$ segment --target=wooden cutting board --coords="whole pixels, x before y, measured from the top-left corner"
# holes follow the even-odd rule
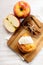
[[[22,24],[24,23],[21,23],[21,25],[18,29],[11,37],[8,41],[7,43],[10,48],[19,55],[23,57],[25,61],[30,62],[33,60],[33,59],[41,49],[43,45],[43,24],[37,19],[36,18],[34,15],[34,20],[41,26],[40,30],[41,28],[41,33],[38,38],[38,35],[37,38],[34,38],[32,37],[34,41],[34,43],[35,43],[37,47],[35,51],[29,53],[23,54],[23,53],[19,51],[18,46],[17,48],[18,41],[22,34],[25,33],[25,32],[30,34],[31,33],[25,29]],[[30,18],[33,17],[31,14]],[[26,20],[22,21],[25,22],[25,21]],[[29,18],[28,16],[27,19]],[[32,35],[30,35],[30,36],[31,36]]]

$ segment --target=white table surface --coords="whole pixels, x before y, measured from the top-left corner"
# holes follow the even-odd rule
[[[8,37],[13,34],[7,32],[3,26],[3,20],[8,14],[13,13],[13,7],[16,2],[20,0],[0,0],[0,65],[43,65],[43,50],[40,52],[42,53],[40,53],[36,56],[32,62],[28,63],[27,63],[20,58],[17,54],[10,49],[9,48],[7,45],[7,39],[6,41],[7,37]],[[23,0],[28,2],[29,2],[29,3],[31,7],[31,14],[33,14],[37,16],[38,18],[39,16],[39,20],[40,18],[43,23],[43,0]]]

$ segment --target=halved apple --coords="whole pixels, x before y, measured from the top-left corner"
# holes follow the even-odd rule
[[[7,17],[10,22],[11,22],[13,26],[18,27],[19,27],[20,23],[20,22],[15,16],[10,14],[11,15],[7,15],[9,16]]]
[[[4,25],[6,29],[10,32],[15,32],[18,27],[20,26],[20,21],[13,15],[11,14],[7,16],[4,20]]]

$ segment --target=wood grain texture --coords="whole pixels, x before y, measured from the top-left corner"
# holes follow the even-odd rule
[[[8,41],[7,43],[10,48],[17,53],[23,57],[25,61],[30,62],[32,61],[34,57],[35,57],[42,47],[43,43],[43,24],[41,22],[41,35],[40,33],[39,37],[35,38],[31,37],[33,38],[34,42],[35,43],[37,48],[36,49],[36,50],[30,53],[28,53],[24,54],[20,52],[17,46],[19,38],[23,35],[22,34],[26,32],[27,33],[29,33],[30,36],[29,30],[28,32],[26,29],[23,29],[25,28],[21,25],[20,27],[11,37]],[[38,19],[36,20],[37,19],[33,19],[38,22],[38,23],[40,26],[39,22],[40,23]]]

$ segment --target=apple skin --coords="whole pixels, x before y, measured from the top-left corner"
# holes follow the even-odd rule
[[[3,23],[5,28],[10,32],[15,32],[20,25],[20,23],[19,19],[12,14],[10,14],[4,19]],[[16,26],[16,24],[17,24],[17,25]]]
[[[30,10],[31,12],[30,5],[29,4],[23,1],[18,1],[20,2],[17,2],[14,6],[13,10],[16,17],[17,16],[19,18],[24,18],[28,16],[29,14],[30,16]],[[20,8],[24,9],[21,11]]]

